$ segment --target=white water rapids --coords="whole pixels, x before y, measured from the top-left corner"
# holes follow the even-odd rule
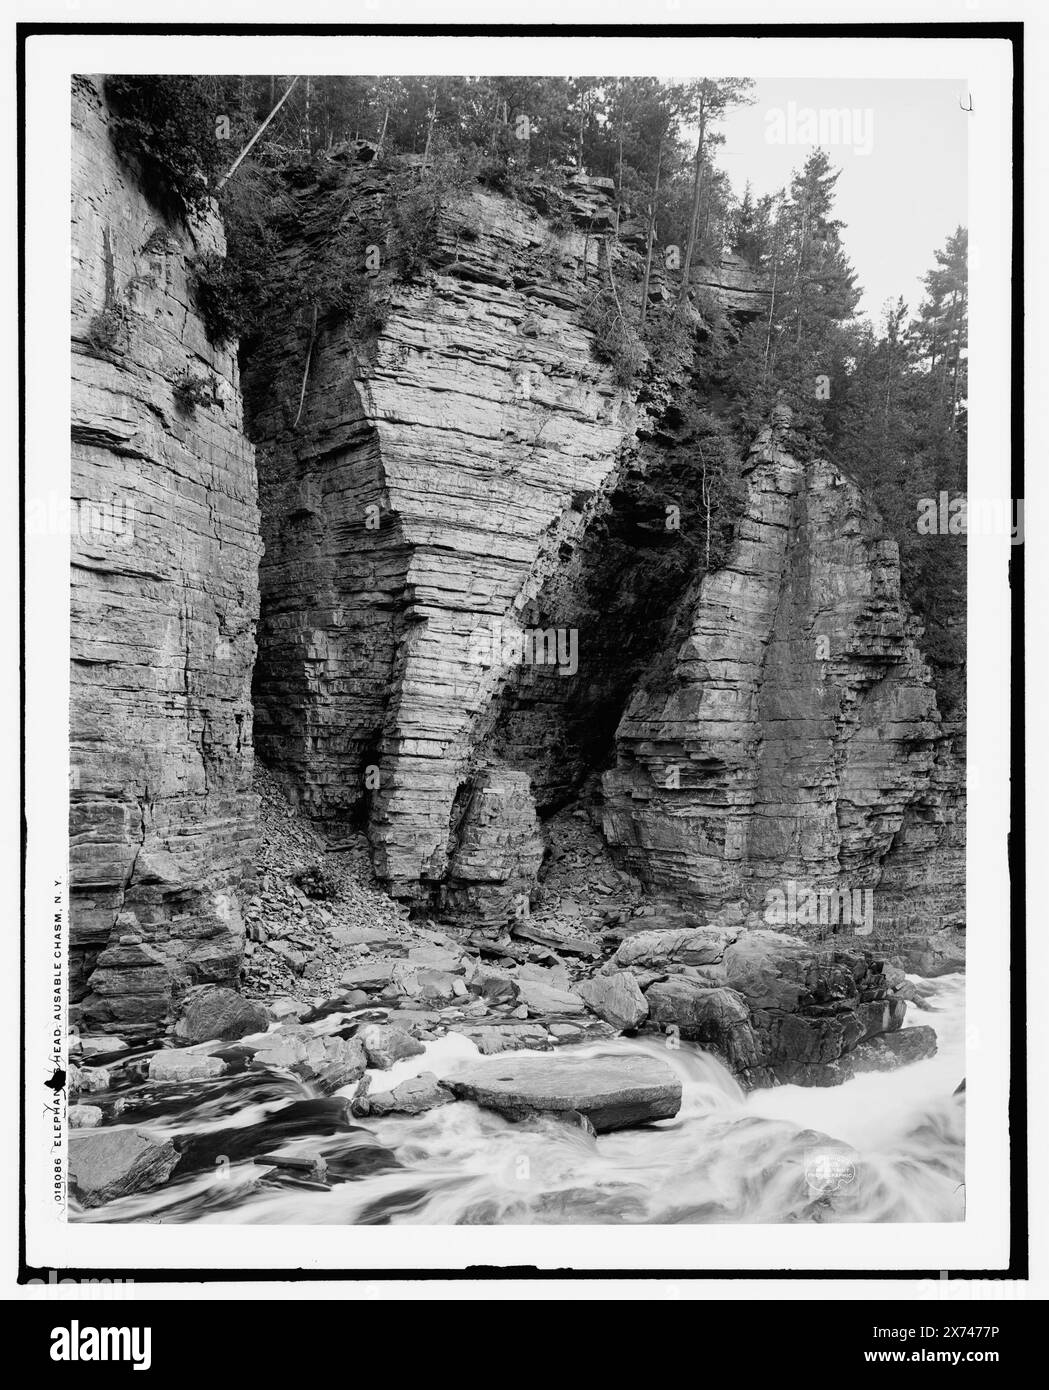
[[[964,975],[926,981],[913,978],[923,1000],[909,1005],[906,1024],[931,1024],[938,1036],[938,1055],[891,1072],[869,1073],[833,1088],[775,1087],[745,1095],[719,1060],[688,1043],[669,1050],[659,1039],[615,1040],[572,1050],[590,1055],[647,1051],[667,1059],[683,1080],[683,1105],[675,1119],[597,1137],[554,1118],[515,1123],[463,1101],[421,1115],[366,1119],[350,1133],[306,1122],[296,1127],[276,1113],[309,1093],[290,1079],[246,1074],[232,1087],[215,1086],[165,1106],[161,1087],[151,1090],[153,1105],[134,1126],[157,1139],[193,1136],[200,1141],[195,1172],[96,1210],[72,1212],[75,1220],[309,1224],[549,1224],[957,1221],[964,1216],[964,1095],[953,1094],[964,1075]],[[330,1170],[344,1174],[327,1190],[276,1183],[255,1162],[226,1155],[230,1137],[272,1122],[272,1138],[256,1150],[325,1156]],[[446,1075],[477,1052],[469,1040],[451,1033],[373,1080],[373,1092],[385,1090],[424,1070]]]

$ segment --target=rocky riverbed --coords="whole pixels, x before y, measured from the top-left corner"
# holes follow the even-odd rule
[[[262,807],[258,894],[245,905],[249,939],[240,990],[209,984],[188,991],[165,1034],[132,1043],[115,1035],[73,1035],[69,1079],[71,1192],[77,1208],[102,1214],[136,1195],[184,1186],[219,1163],[249,1164],[252,1182],[326,1188],[386,1164],[399,1171],[398,1146],[379,1142],[383,1125],[448,1109],[461,1118],[478,1110],[504,1124],[562,1125],[588,1136],[668,1124],[689,1111],[688,1089],[698,1064],[716,1068],[722,1086],[740,1099],[770,1088],[837,1087],[865,1074],[895,1071],[935,1056],[937,1033],[918,1008],[919,986],[893,961],[720,917],[702,925],[684,914],[660,913],[628,876],[610,869],[583,810],[567,813],[546,915],[497,929],[413,919],[371,881],[367,856],[352,842],[331,843],[299,815],[267,773],[256,780]],[[341,1135],[337,1152],[298,1153],[304,1142]]]
[[[361,1013],[347,1047],[363,1049],[363,1074],[327,1096],[314,1059],[273,1055],[280,1027],[233,1045],[94,1059],[80,1070],[82,1109],[71,1138],[74,1220],[266,1223],[571,1223],[777,1221],[958,1220],[964,1206],[964,1099],[955,1081],[963,1064],[962,975],[927,981],[912,977],[919,1027],[937,1031],[942,1050],[893,1073],[866,1072],[834,1088],[742,1088],[722,1061],[705,1049],[648,1034],[483,1057],[467,1035],[450,1030],[434,1042],[413,1041],[410,1034]],[[155,1064],[167,1055],[199,1059],[176,1076]],[[299,1036],[322,1036],[313,1024]]]

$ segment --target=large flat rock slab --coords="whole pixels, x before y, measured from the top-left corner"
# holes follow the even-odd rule
[[[179,1155],[171,1141],[157,1142],[137,1130],[126,1128],[100,1130],[75,1129],[70,1136],[69,1166],[72,1189],[84,1207],[94,1208],[113,1200],[165,1183],[179,1161]]]
[[[470,1066],[442,1082],[457,1096],[518,1119],[539,1113],[577,1113],[585,1116],[599,1133],[673,1117],[680,1108],[682,1093],[680,1081],[667,1065],[649,1056],[609,1056],[586,1059],[560,1055],[549,1058],[500,1058]]]

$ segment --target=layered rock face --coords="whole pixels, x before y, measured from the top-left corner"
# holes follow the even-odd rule
[[[130,1037],[153,1031],[169,1010],[172,994],[191,984],[235,978],[243,937],[238,894],[252,862],[255,806],[251,788],[252,718],[250,676],[254,656],[260,538],[253,451],[243,436],[236,358],[209,346],[187,289],[186,255],[222,245],[217,225],[177,229],[166,224],[114,153],[99,83],[76,78],[73,91],[73,169],[71,665],[71,979],[74,1019]],[[204,386],[207,403],[179,406],[175,385],[187,372]]]
[[[261,752],[313,817],[368,824],[378,874],[396,895],[500,924],[519,912],[543,867],[543,841],[536,819],[562,807],[604,766],[602,828],[619,861],[658,898],[713,912],[737,902],[760,923],[770,895],[796,885],[874,894],[873,919],[854,924],[865,938],[926,937],[960,922],[963,849],[960,769],[918,646],[920,634],[901,599],[895,546],[873,539],[860,492],[827,461],[799,462],[782,445],[785,419],[759,439],[748,465],[738,535],[726,565],[706,574],[699,541],[665,531],[663,493],[697,512],[700,470],[669,441],[657,417],[668,405],[627,398],[596,358],[584,311],[607,275],[597,234],[609,221],[603,181],[575,179],[564,234],[519,202],[476,190],[440,220],[435,273],[396,289],[384,327],[367,339],[345,324],[322,330],[310,348],[302,325],[266,347],[248,371],[251,426],[259,447],[265,535],[256,733]],[[726,253],[716,265],[697,265],[692,279],[731,328],[763,306],[766,290],[741,260]],[[342,174],[360,214],[383,197],[385,174],[363,166]],[[313,187],[299,192],[308,237],[311,201],[322,195]]]
[[[799,462],[781,444],[790,419],[782,412],[754,447],[749,463],[745,509],[729,564],[703,578],[690,600],[687,638],[662,670],[654,673],[632,699],[618,728],[616,766],[605,775],[604,832],[627,866],[652,887],[713,911],[741,902],[755,919],[792,925],[773,911],[798,901],[799,891],[832,888],[863,896],[870,889],[873,912],[843,924],[863,936],[899,933],[909,919],[932,931],[958,920],[961,873],[960,777],[917,643],[918,630],[901,600],[895,543],[869,539],[860,492],[826,461]]]
[[[386,324],[365,347],[343,326],[321,332],[313,348],[301,415],[298,411],[306,347],[295,331],[266,349],[248,374],[252,434],[259,446],[265,532],[259,666],[255,684],[259,751],[319,819],[367,818],[380,877],[401,897],[427,896],[440,883],[490,884],[501,905],[532,883],[539,858],[524,849],[527,873],[502,876],[477,866],[479,844],[534,836],[535,815],[522,776],[487,766],[484,781],[475,781],[476,757],[493,697],[521,662],[570,671],[572,634],[529,630],[529,604],[577,536],[633,425],[633,409],[594,354],[583,311],[599,286],[598,242],[577,227],[557,235],[535,211],[493,193],[477,192],[440,222],[439,270],[420,283],[397,286]],[[581,179],[573,194],[571,212],[590,228],[608,217],[603,183]],[[359,209],[383,194],[383,174],[357,169],[347,175]]]
[[[239,899],[254,859],[253,741],[300,809],[329,828],[367,826],[379,879],[396,896],[498,936],[536,906],[542,928],[585,916],[582,929],[637,931],[634,915],[721,933],[710,959],[642,959],[628,942],[593,996],[618,1026],[668,1029],[717,1049],[746,1083],[841,1080],[855,1064],[893,1065],[880,1039],[899,1031],[904,1006],[874,957],[893,953],[929,975],[960,960],[964,889],[964,827],[960,732],[941,722],[916,627],[900,595],[896,547],[874,538],[859,490],[830,463],[792,455],[782,414],[755,444],[714,553],[696,525],[667,530],[667,502],[692,521],[703,514],[706,475],[689,453],[689,411],[717,409],[701,382],[658,383],[636,398],[600,360],[587,311],[608,279],[609,184],[577,175],[560,196],[558,232],[542,210],[478,189],[444,212],[423,277],[397,284],[382,326],[297,323],[251,350],[245,388],[260,470],[244,437],[236,358],[209,346],[187,285],[187,257],[222,245],[216,226],[169,227],[114,155],[99,87],[84,79],[74,86],[72,694],[71,876],[74,1019],[132,1041],[155,1030],[186,990],[236,979],[243,938]],[[546,914],[537,884],[557,882],[556,813],[600,824],[616,865],[593,890],[615,905],[587,916],[569,874]],[[693,281],[734,327],[764,304],[764,287],[737,257],[694,268]],[[351,150],[334,181],[358,215],[384,208],[390,175]],[[789,917],[809,889],[847,892],[851,918]],[[333,189],[299,188],[299,243],[325,232],[316,210]],[[754,958],[738,928],[775,924],[805,940],[759,938]],[[633,313],[642,276],[628,248],[620,286]],[[914,1029],[907,1055],[927,1047]]]
[[[690,279],[697,289],[709,293],[726,312],[737,314],[768,316],[770,289],[741,256],[726,251],[716,263],[710,264],[701,261],[691,272]]]

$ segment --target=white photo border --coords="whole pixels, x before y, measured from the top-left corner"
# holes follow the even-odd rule
[[[37,533],[26,538],[26,1012],[25,1207],[27,1263],[42,1269],[193,1271],[452,1271],[474,1266],[534,1266],[540,1271],[754,1271],[813,1271],[1004,1270],[1010,1263],[1009,1068],[1009,952],[1010,544],[1007,536],[970,536],[968,548],[968,759],[967,916],[970,921],[967,1014],[981,1020],[982,1045],[967,1056],[967,1212],[959,1224],[774,1226],[354,1227],[351,1240],[342,1227],[69,1224],[52,1188],[50,1116],[41,1112],[39,1074],[53,1026],[53,930],[56,911],[68,923],[66,807],[68,786],[69,584],[67,540]],[[26,150],[25,502],[69,495],[69,374],[55,368],[69,336],[70,79],[75,73],[154,72],[404,74],[615,72],[679,78],[718,74],[885,77],[957,77],[968,82],[981,117],[970,126],[970,217],[969,492],[983,498],[1010,496],[1011,226],[1012,49],[1006,40],[981,38],[709,37],[557,37],[188,35],[173,30],[156,36],[117,32],[32,34],[26,40]]]

